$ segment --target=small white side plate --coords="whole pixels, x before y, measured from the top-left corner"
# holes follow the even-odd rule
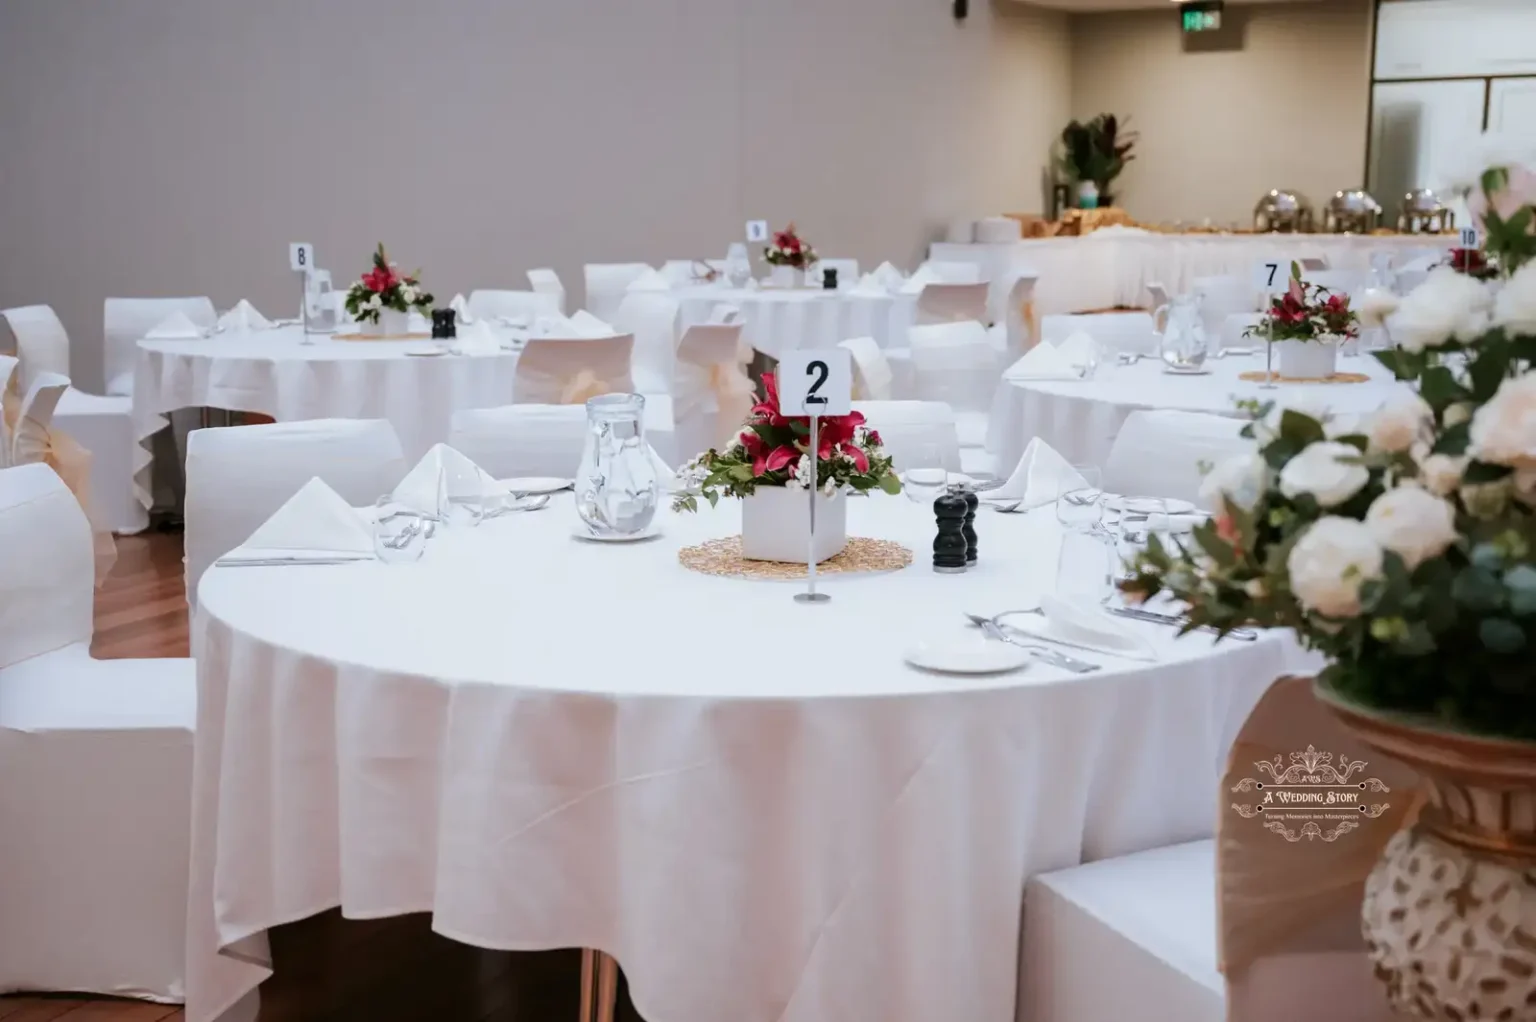
[[[653,521],[651,525],[639,533],[628,535],[597,535],[590,532],[584,524],[578,520],[571,534],[576,538],[590,542],[603,543],[629,543],[647,540],[657,537],[661,534],[661,529],[659,524]]]
[[[1032,659],[1029,651],[1005,642],[987,639],[977,633],[917,643],[904,653],[904,659],[910,664],[921,669],[948,674],[981,675],[1003,673],[1020,669],[1028,665]]]
[[[572,488],[575,480],[555,477],[518,477],[497,481],[504,491],[533,495],[552,494]]]
[[[405,354],[412,357],[440,357],[449,354],[446,349],[434,347],[414,347],[406,349]]]
[[[1128,514],[1160,514],[1165,512],[1171,515],[1194,513],[1198,510],[1194,504],[1187,501],[1176,499],[1161,500],[1154,498],[1134,497],[1111,495],[1106,499],[1105,509],[1112,512]]]
[[[1182,369],[1165,366],[1163,373],[1170,375],[1181,375],[1185,376],[1208,375],[1212,373],[1212,369],[1205,367],[1190,369]]]

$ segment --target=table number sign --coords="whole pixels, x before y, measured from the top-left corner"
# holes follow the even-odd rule
[[[1459,235],[1459,247],[1463,249],[1475,250],[1481,248],[1481,239],[1479,231],[1474,225],[1460,228]]]
[[[768,241],[769,233],[767,221],[763,220],[752,220],[746,222],[746,240],[750,243],[764,243]]]
[[[313,244],[307,243],[291,243],[289,247],[290,269],[295,272],[305,273],[315,268]]]
[[[1273,323],[1267,316],[1271,297],[1288,292],[1292,271],[1292,262],[1277,257],[1267,257],[1255,265],[1253,272],[1253,282],[1255,289],[1263,298],[1263,304],[1270,333],[1266,340],[1266,366],[1265,381],[1260,389],[1275,389],[1273,366]]]
[[[800,349],[785,352],[778,365],[777,382],[780,415],[809,417],[810,431],[809,440],[810,462],[814,466],[811,483],[807,488],[809,511],[809,539],[807,558],[807,591],[795,595],[796,602],[825,603],[831,597],[816,591],[815,520],[819,442],[819,417],[845,415],[851,412],[852,375],[850,353],[844,348]]]

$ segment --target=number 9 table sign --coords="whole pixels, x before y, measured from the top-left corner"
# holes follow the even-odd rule
[[[809,506],[809,543],[807,555],[807,590],[794,596],[798,603],[826,603],[830,596],[816,591],[815,522],[816,497],[819,481],[819,417],[846,415],[851,412],[851,394],[852,374],[850,356],[845,348],[828,349],[802,349],[785,352],[779,362],[777,379],[780,415],[810,418],[809,459],[812,469],[807,491]]]

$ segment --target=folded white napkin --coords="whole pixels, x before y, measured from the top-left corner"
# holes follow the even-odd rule
[[[1056,352],[1066,360],[1067,364],[1075,368],[1085,367],[1093,363],[1095,354],[1095,342],[1086,332],[1077,331],[1055,346]]]
[[[470,314],[467,300],[463,294],[456,294],[448,305],[456,314],[457,322],[462,325],[467,325],[475,322],[475,318]]]
[[[855,286],[851,289],[850,294],[862,297],[883,297],[889,294],[888,286],[873,272],[862,276]]]
[[[1002,487],[987,491],[983,495],[988,501],[1022,501],[1021,511],[1053,503],[1063,489],[1086,488],[1088,484],[1059,453],[1038,437],[1030,441],[1018,465]]]
[[[671,283],[660,273],[653,268],[649,268],[627,286],[627,290],[632,292],[637,291],[670,291],[672,287]]]
[[[1080,375],[1068,357],[1053,345],[1046,343],[1039,343],[1005,370],[1004,379],[1011,381],[1036,380],[1079,379]]]
[[[204,332],[183,312],[179,310],[174,312],[145,334],[146,339],[195,339],[205,337]]]
[[[272,324],[247,300],[241,299],[234,307],[219,318],[217,327],[222,331],[241,331],[258,330],[271,328]]]
[[[482,494],[490,493],[497,488],[495,480],[469,458],[449,445],[438,443],[410,471],[392,494],[399,502],[422,514],[435,515],[440,514],[440,498],[463,495],[443,492],[445,480],[455,477],[477,479]]]
[[[459,331],[454,349],[458,353],[466,355],[494,355],[501,353],[501,343],[500,338],[490,325],[482,321],[477,321],[469,324]]]
[[[242,544],[219,560],[315,559],[355,558],[361,560],[374,558],[374,550],[370,529],[355,509],[319,478],[312,478]]]
[[[572,336],[587,339],[611,337],[616,336],[616,331],[613,326],[585,310],[579,310],[569,318],[568,322],[573,332]]]
[[[940,282],[940,277],[924,264],[902,285],[901,289],[903,294],[919,294],[927,284]]]
[[[1046,595],[1041,598],[1040,606],[1051,633],[1068,642],[1136,659],[1157,659],[1152,647],[1134,628],[1110,615],[1092,601]],[[1019,618],[1008,618],[1008,624],[1019,625]]]
[[[892,290],[900,286],[904,279],[904,274],[889,261],[884,261],[871,274],[887,291]]]

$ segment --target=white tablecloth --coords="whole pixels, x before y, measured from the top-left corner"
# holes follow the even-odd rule
[[[496,950],[594,946],[620,961],[639,1011],[653,1022],[1007,1021],[1013,1015],[1023,881],[1036,872],[1210,835],[1221,761],[1237,727],[1268,683],[1296,662],[1289,642],[1221,643],[1137,622],[1164,658],[1154,666],[1086,653],[1109,666],[1082,678],[1036,664],[1021,674],[976,678],[925,675],[901,660],[910,641],[965,634],[961,612],[1027,606],[1054,573],[1058,528],[1049,516],[984,516],[980,565],[961,577],[931,571],[932,511],[896,497],[853,501],[849,533],[901,540],[917,552],[916,564],[893,575],[822,579],[830,605],[793,603],[798,584],[706,577],[679,566],[678,547],[740,529],[734,501],[693,517],[664,514],[661,538],[628,545],[575,540],[571,497],[563,494],[547,510],[440,533],[419,562],[399,565],[213,569],[203,579],[193,642],[199,677],[187,1020],[208,1022],[269,974],[264,930],[338,905],[352,918],[430,911],[441,934]]]
[[[714,306],[723,303],[740,307],[744,322],[743,338],[755,349],[776,358],[784,351],[810,347],[831,347],[846,338],[871,335],[882,348],[906,348],[908,331],[915,319],[917,296],[904,294],[862,296],[847,289],[832,291],[806,288],[796,289],[747,289],[705,284],[675,289],[681,308],[681,328],[708,322]]]
[[[1057,380],[1001,381],[988,423],[986,447],[1004,470],[1016,465],[1030,439],[1038,435],[1074,464],[1103,465],[1116,434],[1131,412],[1140,409],[1169,409],[1238,416],[1237,399],[1300,403],[1342,415],[1357,415],[1373,411],[1402,385],[1370,355],[1338,359],[1337,370],[1368,374],[1372,380],[1363,383],[1281,384],[1273,389],[1239,379],[1240,373],[1265,370],[1265,356],[1261,354],[1208,360],[1209,375],[1176,375],[1165,372],[1159,359],[1144,359],[1130,366],[1105,364],[1091,380]]]
[[[1457,244],[1455,236],[1244,235],[1123,234],[1110,229],[1095,232],[1083,237],[1036,239],[997,244],[936,243],[930,246],[931,260],[977,263],[996,286],[1007,287],[1010,269],[1030,269],[1040,275],[1035,291],[1037,312],[1041,315],[1148,306],[1151,300],[1145,289],[1147,283],[1160,282],[1174,294],[1187,291],[1196,277],[1250,273],[1261,259],[1327,258],[1333,269],[1366,270],[1375,251],[1407,254],[1419,249],[1450,248]]]

